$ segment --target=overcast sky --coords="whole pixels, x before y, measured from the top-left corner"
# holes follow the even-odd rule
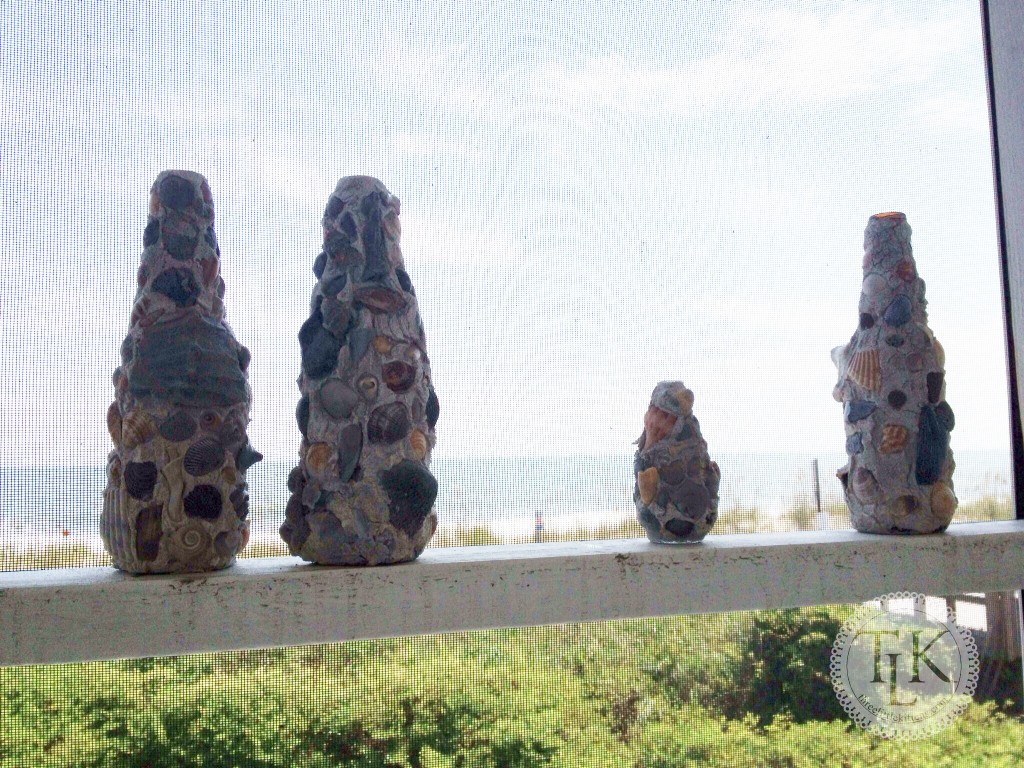
[[[252,353],[253,443],[271,459],[292,459],[297,453],[298,329],[307,314],[323,206],[340,175],[375,174],[402,200],[403,253],[419,297],[441,410],[437,455],[626,453],[639,433],[652,387],[661,379],[682,379],[697,392],[695,408],[712,451],[842,451],[843,425],[829,350],[848,341],[856,326],[864,226],[872,213],[899,209],[908,215],[920,274],[927,282],[931,328],[947,349],[947,397],[958,415],[953,450],[1009,449],[1004,350],[980,18],[976,0],[884,2],[516,3],[7,3],[0,5],[0,234],[3,325],[0,464],[103,464],[110,447],[104,420],[120,341],[127,332],[150,184],[162,168],[190,168],[208,176],[214,194],[229,322]]]

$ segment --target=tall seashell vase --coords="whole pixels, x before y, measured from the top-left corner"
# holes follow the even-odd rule
[[[650,404],[644,418],[644,430],[639,439],[634,464],[635,483],[634,496],[639,521],[651,541],[657,543],[684,543],[701,541],[712,528],[717,518],[720,469],[711,459],[697,419],[693,414],[694,394],[681,382],[659,382],[653,391]]]
[[[261,457],[248,442],[247,431],[252,397],[246,374],[250,356],[225,322],[224,283],[219,274],[220,253],[213,227],[214,212],[209,184],[199,173],[177,170],[161,172],[152,188],[130,329],[121,347],[121,364],[114,372],[115,399],[106,416],[114,450],[109,454],[100,534],[116,568],[135,574],[213,571],[231,565],[249,538],[246,470]]]
[[[955,417],[945,398],[944,351],[927,324],[925,283],[918,275],[911,247],[911,229],[903,213],[891,212],[870,216],[864,239],[863,275],[858,327],[847,345],[834,349],[831,356],[839,371],[834,396],[843,406],[848,464],[838,471],[854,528],[863,533],[924,534],[943,531],[950,523],[958,504],[951,479],[955,466],[949,443]]]
[[[439,411],[416,296],[400,251],[399,201],[378,180],[365,176],[342,177],[327,204],[323,219],[324,243],[312,269],[318,281],[313,291],[309,316],[299,332],[302,362],[298,383],[301,395],[295,415],[301,435],[300,460],[289,476],[290,498],[280,533],[292,553],[308,561],[328,565],[382,565],[412,560],[421,553],[436,529],[437,519],[433,506],[439,485],[428,469]]]

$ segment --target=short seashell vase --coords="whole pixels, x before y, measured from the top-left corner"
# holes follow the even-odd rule
[[[681,382],[659,382],[654,390],[644,420],[644,430],[637,442],[638,446],[634,462],[635,485],[634,496],[639,521],[653,543],[689,543],[701,541],[711,529],[717,518],[720,471],[718,465],[711,460],[697,420],[693,413],[694,394]]]

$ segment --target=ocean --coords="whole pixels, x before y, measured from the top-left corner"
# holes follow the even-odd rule
[[[440,485],[436,508],[442,529],[482,527],[507,540],[531,536],[539,524],[546,531],[586,530],[634,519],[632,454],[596,456],[435,458],[430,465]],[[93,549],[100,547],[99,522],[105,478],[104,467],[0,467],[0,547],[15,551],[56,544],[78,543]],[[834,471],[847,461],[844,454],[759,454],[729,453],[714,455],[721,468],[720,519],[754,509],[767,526],[796,506],[815,508],[815,460],[818,468],[822,508],[842,504],[842,493]],[[1009,502],[1012,494],[1012,461],[1008,451],[957,451],[954,481],[961,506],[988,496]],[[276,541],[288,498],[286,479],[295,462],[266,460],[248,471],[253,542]]]

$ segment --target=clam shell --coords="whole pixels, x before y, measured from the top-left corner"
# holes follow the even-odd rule
[[[903,450],[907,444],[909,435],[908,429],[904,426],[896,424],[885,424],[882,429],[882,435],[879,450],[883,453],[894,453]]]
[[[188,517],[206,520],[214,520],[218,518],[223,508],[223,498],[220,489],[213,485],[204,484],[195,486],[184,498],[183,503],[185,513]]]
[[[869,390],[877,390],[881,385],[881,374],[878,349],[864,349],[857,352],[851,360],[847,373],[850,378],[862,387]]]
[[[947,522],[952,518],[958,505],[958,501],[953,491],[947,483],[941,481],[934,483],[930,497],[931,508],[933,515]]]
[[[374,312],[390,314],[405,309],[407,305],[407,300],[403,294],[385,287],[359,288],[354,294],[354,300]]]
[[[148,414],[138,409],[134,409],[125,416],[122,423],[121,444],[124,449],[129,451],[151,440],[156,435],[156,429]]]
[[[425,459],[428,449],[428,442],[424,433],[418,429],[414,429],[409,436],[409,442],[412,449],[413,458],[421,461]]]
[[[382,375],[385,383],[389,389],[396,393],[403,393],[409,390],[416,381],[417,373],[417,368],[403,361],[394,361],[385,364],[382,369]]]
[[[181,442],[190,438],[194,435],[198,427],[196,420],[186,412],[182,411],[176,411],[169,416],[159,425],[159,433],[165,439],[171,442]]]
[[[641,500],[645,505],[651,503],[656,496],[659,483],[659,474],[657,468],[652,467],[637,473],[637,483]]]
[[[119,445],[122,438],[122,421],[118,405],[115,401],[109,407],[107,413],[107,424],[110,435],[115,445]]]
[[[378,407],[371,414],[367,424],[367,437],[370,442],[391,444],[403,439],[409,434],[411,427],[411,421],[408,409],[404,403],[398,402],[393,402]]]
[[[319,442],[311,445],[306,453],[305,460],[306,467],[312,475],[321,478],[325,478],[330,474],[332,461],[334,452],[331,445],[323,442]]]
[[[320,404],[323,408],[332,418],[339,419],[349,418],[359,399],[358,393],[342,381],[333,378],[326,381],[319,391]]]
[[[162,535],[162,505],[153,505],[140,510],[136,518],[135,539],[135,554],[139,561],[150,562],[157,559]]]
[[[191,445],[186,452],[182,461],[184,469],[193,476],[201,476],[217,470],[223,465],[226,454],[223,446],[218,440],[211,438],[202,438]]]

